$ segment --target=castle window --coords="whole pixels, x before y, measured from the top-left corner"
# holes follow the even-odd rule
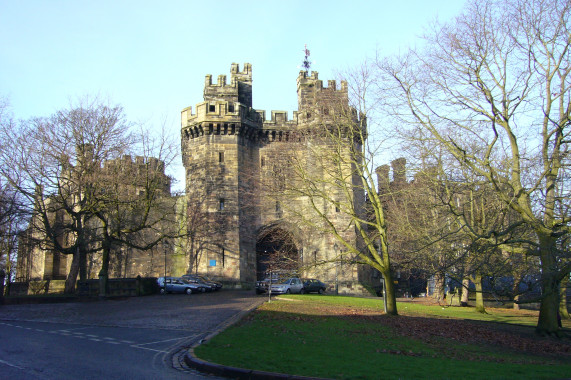
[[[308,119],[311,118],[311,113],[309,112],[307,112],[306,116]]]
[[[329,109],[328,107],[324,107],[323,110],[323,114],[325,115],[329,115]]]
[[[336,202],[335,207],[336,214],[337,213],[341,212],[340,211],[340,207],[338,202]]]
[[[228,112],[235,112],[234,106],[233,104],[229,104],[228,107]]]
[[[223,163],[224,161],[224,152],[219,152],[219,163]]]
[[[279,201],[276,201],[275,210],[277,219],[282,217],[282,212],[281,205]]]
[[[215,112],[215,105],[209,105],[209,112]]]
[[[261,167],[264,167],[265,165],[265,158],[261,158]]]
[[[220,211],[224,210],[225,205],[225,201],[224,198],[220,198],[219,201],[219,209]]]

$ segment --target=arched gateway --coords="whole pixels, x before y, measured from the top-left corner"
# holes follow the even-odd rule
[[[281,272],[301,275],[302,258],[293,237],[292,233],[282,227],[274,226],[270,226],[261,229],[258,235],[256,246],[256,274],[257,280],[262,280],[267,277],[267,272]]]
[[[332,286],[344,283],[348,293],[362,292],[362,283],[371,283],[370,272],[347,259],[344,263],[334,259],[343,256],[333,237],[300,225],[287,210],[307,208],[307,200],[281,197],[280,185],[292,181],[288,157],[308,157],[308,141],[325,149],[331,149],[326,141],[315,139],[317,126],[333,122],[334,112],[329,110],[326,104],[336,104],[348,109],[348,87],[343,81],[339,89],[332,79],[325,88],[316,72],[300,71],[297,80],[298,108],[290,121],[285,111],[271,111],[271,118],[266,121],[266,112],[252,108],[252,66],[246,62],[241,72],[237,64],[232,64],[229,84],[225,75],[219,75],[217,83],[213,83],[211,74],[205,77],[204,102],[183,110],[181,114],[181,137],[183,162],[186,172],[186,192],[200,201],[201,212],[206,214],[208,247],[197,267],[198,271],[224,282],[229,286],[253,288],[256,282],[270,266],[281,266],[309,277],[316,277]],[[358,241],[355,232],[347,228],[347,221],[340,215],[335,221],[351,241]],[[265,192],[261,183],[271,177],[276,185],[271,193]],[[356,187],[353,197],[356,202],[364,202],[364,192]],[[295,228],[303,228],[303,232],[296,232]],[[330,212],[340,212],[333,207]],[[195,211],[189,207],[188,214]]]

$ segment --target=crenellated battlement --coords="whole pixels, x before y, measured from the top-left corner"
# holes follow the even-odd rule
[[[236,63],[232,63],[231,66],[231,74],[233,78],[240,79],[243,81],[252,80],[252,65],[249,63],[245,63],[244,66],[244,70],[242,71],[239,70],[239,65]]]
[[[221,101],[206,101],[197,104],[194,113],[192,107],[185,108],[181,113],[181,125],[184,128],[197,123],[208,122],[232,122],[236,123],[243,122],[256,124],[262,121],[258,112],[237,102]]]
[[[165,167],[164,161],[157,159],[159,158],[151,157],[135,156],[134,158],[130,155],[124,155],[119,158],[107,160],[104,163],[104,168],[108,169],[119,168],[123,170],[141,170],[145,167],[148,166],[151,170],[164,175]]]
[[[265,111],[261,111],[263,116],[262,115],[263,123],[263,129],[280,129],[293,130],[297,129],[299,125],[298,120],[298,112],[296,111],[293,112],[293,120],[288,120],[288,111],[271,110],[271,116],[269,120],[266,119],[266,115]]]
[[[336,83],[336,80],[327,80],[327,87],[323,87],[323,81],[319,79],[318,72],[312,71],[310,75],[305,71],[300,71],[297,80],[298,90],[301,85],[315,85],[315,88],[319,90],[334,91],[338,91],[345,92],[348,90],[346,81],[341,81],[341,86],[338,90]]]
[[[219,75],[218,78],[217,83],[212,84],[212,75],[209,74],[205,76],[204,97],[204,101],[223,101],[238,102],[243,104],[248,107],[252,107],[252,68],[251,64],[247,63],[244,64],[244,70],[240,72],[238,63],[232,63],[231,68],[231,72],[230,83],[227,83],[227,75]]]
[[[323,81],[319,79],[318,72],[313,71],[310,75],[305,71],[300,71],[297,80],[298,106],[299,111],[304,111],[310,108],[321,107],[327,103],[339,105],[340,104],[344,105],[348,104],[348,87],[346,81],[341,81],[341,86],[337,89],[337,84],[335,80],[327,80],[327,87],[323,87]]]
[[[197,104],[194,113],[192,107],[185,108],[181,113],[181,123],[184,135],[188,138],[194,138],[205,135],[216,134],[240,134],[240,132],[256,139],[272,135],[273,131],[294,131],[298,129],[298,113],[294,111],[292,120],[289,120],[287,111],[274,110],[270,111],[270,119],[266,120],[266,111],[249,108],[239,103],[223,101],[211,101]],[[244,133],[247,129],[249,133]]]
[[[237,63],[231,63],[229,84],[226,75],[219,75],[215,84],[211,75],[205,75],[204,102],[195,105],[194,114],[192,106],[185,108],[181,114],[181,124],[184,136],[193,139],[200,136],[214,134],[228,134],[245,135],[255,140],[274,141],[291,141],[271,137],[283,134],[299,135],[313,129],[316,123],[328,123],[336,117],[339,112],[345,112],[348,106],[348,89],[346,81],[342,81],[338,89],[336,80],[329,80],[326,87],[316,71],[309,73],[305,71],[300,72],[297,79],[297,86],[299,110],[293,112],[293,119],[288,119],[288,111],[274,110],[270,111],[268,120],[266,111],[252,109],[252,64],[245,63],[242,71]]]
[[[165,162],[155,157],[149,157],[124,155],[115,159],[106,160],[103,165],[104,173],[115,176],[118,171],[130,173],[132,177],[133,182],[129,184],[125,184],[125,190],[132,191],[143,189],[142,179],[151,176],[158,181],[158,188],[166,195],[170,194],[171,180],[165,172]]]

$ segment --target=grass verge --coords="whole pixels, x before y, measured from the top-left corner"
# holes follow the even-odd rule
[[[329,296],[304,296],[281,297],[264,304],[239,323],[195,349],[195,354],[201,359],[225,365],[314,377],[341,379],[430,379],[459,378],[520,379],[565,378],[571,376],[571,343],[569,339],[557,340],[534,336],[532,327],[538,318],[535,312],[525,311],[491,310],[489,314],[480,314],[469,308],[431,306],[410,302],[398,304],[400,316],[392,317],[381,313],[382,301],[375,299]]]

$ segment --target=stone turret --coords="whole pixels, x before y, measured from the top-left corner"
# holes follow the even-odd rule
[[[341,88],[337,89],[335,80],[328,80],[328,87],[323,87],[323,81],[318,78],[318,72],[313,71],[310,75],[305,71],[300,71],[297,80],[298,108],[303,120],[310,119],[317,114],[326,117],[332,112],[331,107],[348,107],[348,89],[346,80],[341,82]]]
[[[387,192],[389,188],[390,179],[389,178],[390,166],[388,165],[383,165],[381,166],[376,168],[377,179],[378,185],[378,192],[379,194],[383,194]]]
[[[391,161],[391,165],[393,170],[393,181],[397,184],[402,184],[406,183],[406,159],[402,157]]]

